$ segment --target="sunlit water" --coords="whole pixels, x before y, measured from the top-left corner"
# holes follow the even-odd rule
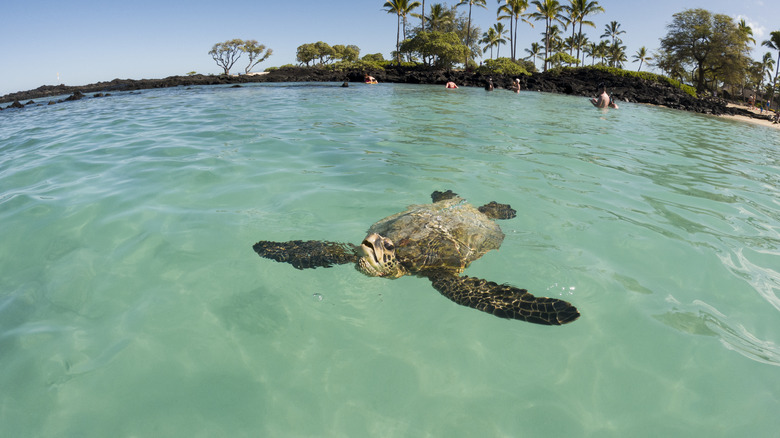
[[[0,113],[0,435],[11,437],[284,437],[538,437],[779,436],[780,394],[780,133],[771,129],[683,112],[622,103],[620,110],[596,111],[586,99],[537,93],[397,85],[279,84],[242,87],[157,90]],[[428,202],[431,191],[450,188],[477,205],[494,200],[515,206],[519,217],[500,223],[507,236],[501,248],[476,261],[466,273],[571,301],[583,314],[577,322],[558,328],[501,319],[452,303],[418,277],[389,280],[364,277],[349,266],[302,271],[257,256],[250,247],[258,240],[322,239],[358,243],[370,224],[409,205]]]

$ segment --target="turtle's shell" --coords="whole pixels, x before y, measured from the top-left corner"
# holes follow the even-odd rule
[[[413,205],[403,212],[385,218],[372,225],[368,231],[369,234],[376,233],[392,240],[395,245],[397,260],[411,273],[432,269],[450,269],[459,273],[472,262],[491,250],[499,248],[505,235],[496,223],[467,202],[459,198],[453,198],[429,204]]]

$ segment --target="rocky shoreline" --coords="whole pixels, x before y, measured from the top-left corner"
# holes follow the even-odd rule
[[[695,98],[672,85],[629,76],[618,76],[602,70],[583,68],[556,70],[520,77],[522,88],[526,90],[592,97],[597,94],[597,85],[602,82],[609,84],[609,91],[616,101],[651,104],[676,109],[714,115],[734,115],[769,120],[769,115],[758,115],[740,108],[730,107],[725,100],[712,98]],[[13,102],[6,107],[0,106],[0,110],[59,103],[90,97],[106,97],[114,93],[149,89],[187,86],[220,85],[272,82],[363,82],[363,71],[336,72],[321,68],[294,67],[276,69],[266,74],[233,76],[198,75],[186,76],[173,76],[162,79],[120,79],[81,86],[43,86],[33,90],[13,93],[0,97],[0,103]],[[448,71],[390,66],[383,70],[371,73],[380,83],[443,84],[452,80],[461,86],[483,87],[489,76],[478,73],[462,71]],[[509,88],[515,78],[501,75],[490,75],[497,88]],[[56,101],[47,99],[66,95],[70,97]]]

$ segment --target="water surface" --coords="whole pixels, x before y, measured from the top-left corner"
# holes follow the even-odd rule
[[[700,115],[624,103],[619,110],[597,111],[583,98],[534,93],[403,85],[271,84],[239,88],[205,87],[149,91],[0,113],[0,421],[4,436],[70,436],[380,436],[384,437],[565,436],[775,436],[780,424],[780,138],[776,130]],[[466,273],[571,301],[583,313],[579,321],[558,328],[500,319],[447,301],[423,279],[407,277],[392,281],[365,277],[349,266],[302,271],[255,256],[250,245],[259,240],[322,239],[358,243],[370,224],[411,204],[427,202],[432,191],[450,188],[477,205],[493,200],[512,204],[519,217],[500,223],[507,236],[501,248],[476,261]]]

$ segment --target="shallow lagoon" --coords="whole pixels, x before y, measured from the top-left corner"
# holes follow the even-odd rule
[[[0,234],[0,425],[9,436],[616,436],[773,436],[780,426],[780,136],[775,130],[695,114],[623,103],[620,110],[597,111],[583,98],[533,93],[402,85],[274,84],[239,88],[209,87],[150,91],[0,113]],[[513,204],[519,217],[500,223],[507,236],[501,248],[472,264],[467,274],[527,288],[534,294],[566,298],[579,308],[583,317],[568,326],[549,327],[504,320],[449,302],[422,279],[407,277],[394,281],[364,277],[348,266],[302,271],[255,256],[250,246],[257,240],[324,239],[358,243],[371,223],[448,187],[477,204],[493,200]]]

